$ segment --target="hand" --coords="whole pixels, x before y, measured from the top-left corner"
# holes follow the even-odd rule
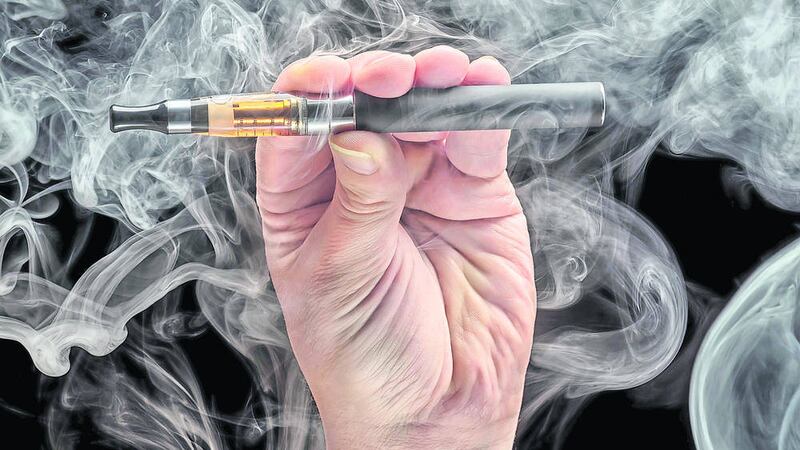
[[[259,139],[257,146],[258,193],[268,265],[283,310],[291,345],[319,408],[329,448],[511,448],[514,437],[532,342],[535,302],[532,258],[525,216],[505,170],[509,131],[379,134],[355,131],[324,138],[280,137]],[[486,56],[470,63],[466,55],[449,47],[436,47],[412,56],[380,51],[364,53],[348,60],[332,56],[315,57],[292,64],[277,78],[274,91],[339,92],[354,88],[377,97],[398,97],[414,86],[442,88],[462,84],[510,84],[509,73],[494,59]]]

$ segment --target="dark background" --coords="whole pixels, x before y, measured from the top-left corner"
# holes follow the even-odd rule
[[[752,269],[795,235],[798,216],[772,208],[754,194],[745,202],[725,190],[720,175],[729,165],[720,161],[676,159],[657,154],[650,162],[638,210],[651,221],[671,245],[677,255],[687,281],[696,283],[727,299]],[[656,448],[693,449],[684,389],[675,389],[674,396],[682,406],[675,408],[640,408],[627,392],[609,392],[597,396],[586,405],[564,437],[563,449],[605,448],[626,449]],[[42,377],[34,367],[23,347],[15,342],[0,340],[0,435],[16,443],[6,449],[44,448],[47,441],[43,415],[57,381],[48,380],[42,385]],[[207,396],[221,408],[234,410],[245,401],[249,381],[239,359],[212,331],[185,343]],[[99,220],[92,229],[94,247],[88,248],[81,266],[87,266],[105,253],[105,245],[110,237],[110,223]],[[78,425],[81,447],[102,447],[88,421]],[[68,210],[56,217],[64,223],[56,225],[67,230],[73,227]],[[553,443],[543,443],[542,448],[549,448]]]

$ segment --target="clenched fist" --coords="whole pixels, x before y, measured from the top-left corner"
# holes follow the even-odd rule
[[[533,265],[525,216],[505,170],[509,131],[476,131],[380,134],[353,130],[326,138],[284,137],[259,138],[257,146],[258,194],[269,269],[283,310],[291,344],[320,411],[328,448],[510,448],[513,442],[531,348],[535,310]],[[435,47],[412,56],[381,51],[364,53],[348,60],[332,56],[313,57],[291,64],[279,77],[272,90],[317,93],[340,92],[356,89],[379,98],[404,95],[412,86],[441,88],[459,85],[510,84],[509,75],[497,60],[486,56],[470,62],[466,55],[449,47]]]

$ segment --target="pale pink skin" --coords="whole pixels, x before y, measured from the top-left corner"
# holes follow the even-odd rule
[[[516,430],[526,369],[530,359],[535,311],[535,291],[532,259],[526,220],[505,169],[509,131],[486,131],[384,135],[359,131],[333,135],[328,142],[313,138],[291,137],[260,138],[257,145],[258,192],[268,264],[284,315],[291,344],[319,409],[329,448],[511,448]],[[483,57],[471,62],[465,54],[448,47],[435,47],[412,56],[387,52],[368,52],[347,60],[332,56],[313,57],[290,65],[274,84],[274,91],[330,92],[356,89],[375,96],[395,98],[415,86],[442,88],[462,84],[510,84],[509,74],[495,58]]]

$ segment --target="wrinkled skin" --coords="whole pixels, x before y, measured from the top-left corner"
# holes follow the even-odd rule
[[[529,362],[535,312],[533,265],[525,216],[505,170],[509,131],[379,134],[357,131],[316,138],[286,137],[260,138],[257,145],[258,193],[269,268],[284,314],[291,344],[320,411],[328,448],[511,448],[517,423],[526,369]],[[395,98],[414,86],[442,88],[461,84],[509,84],[509,74],[494,58],[482,57],[470,63],[466,55],[448,47],[436,47],[412,56],[386,52],[368,52],[347,60],[332,56],[313,57],[291,64],[280,76],[272,89],[277,92],[345,92],[354,88],[374,96]]]

